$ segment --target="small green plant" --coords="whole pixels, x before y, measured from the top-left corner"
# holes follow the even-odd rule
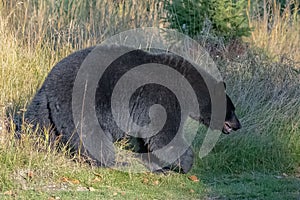
[[[207,32],[207,29],[210,34],[228,39],[237,38],[244,36],[249,36],[251,31],[250,27],[248,25],[246,15],[245,16],[246,1],[218,0],[171,0],[165,0],[165,9],[167,13],[166,20],[169,24],[169,28],[174,28],[193,37]]]

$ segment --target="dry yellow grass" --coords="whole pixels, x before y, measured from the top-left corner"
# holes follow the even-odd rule
[[[250,4],[250,0],[249,1],[248,17],[250,26],[254,28],[251,38],[249,38],[253,46],[263,49],[268,53],[277,58],[287,58],[293,60],[298,63],[297,67],[300,67],[300,22],[299,15],[297,10],[292,10],[291,6],[294,2],[296,8],[299,7],[299,1],[289,1],[289,4],[287,4],[285,9],[282,12],[280,6],[276,1],[271,1],[270,10],[265,4],[263,8],[264,13],[263,16],[250,16],[249,11],[251,6],[255,6]]]

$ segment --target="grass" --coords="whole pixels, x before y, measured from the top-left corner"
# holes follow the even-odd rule
[[[300,56],[300,48],[298,44],[300,43],[300,30],[299,11],[295,10],[295,8],[299,8],[299,1],[295,0],[289,1],[283,10],[281,9],[281,5],[275,1],[271,1],[262,5],[262,1],[255,1],[255,4],[252,0],[252,6],[250,0],[248,0],[248,13],[249,25],[254,28],[254,31],[252,32],[251,41],[255,47],[264,49],[277,60],[281,58],[285,58],[299,62],[297,63],[299,68]],[[262,7],[263,12],[262,16],[258,11]]]
[[[257,173],[241,173],[243,174],[226,175],[210,176],[208,181],[206,185],[210,187],[213,194],[211,197],[217,199],[264,199],[268,200],[277,199],[295,199],[299,198],[299,188],[300,184],[299,180],[290,177],[276,176],[269,175]]]
[[[180,198],[196,199],[205,195],[203,183],[194,182],[188,179],[188,176],[172,173],[167,175],[147,173],[129,173],[111,169],[99,168],[94,168],[87,164],[79,161],[75,158],[71,159],[67,151],[62,150],[59,153],[51,148],[44,139],[36,137],[34,133],[29,133],[20,140],[15,140],[13,136],[6,136],[6,141],[1,145],[0,158],[2,164],[0,173],[1,177],[0,187],[2,192],[0,195],[1,199],[8,199],[12,198],[23,199],[48,199],[52,197],[58,197],[62,199],[82,199],[88,197],[94,199],[100,198],[125,199],[162,199],[166,197],[174,199]]]
[[[97,199],[167,199],[194,199],[208,198],[215,199],[296,199],[299,195],[299,181],[293,178],[277,178],[272,176],[257,174],[242,174],[238,175],[231,175],[221,176],[209,180],[205,180],[206,184],[203,183],[199,184],[186,185],[183,179],[171,177],[168,177],[169,183],[160,183],[159,185],[145,184],[143,182],[143,176],[137,177],[128,181],[121,181],[126,186],[118,185],[109,186],[102,184],[89,184],[92,185],[96,185],[93,191],[77,185],[72,185],[59,190],[60,189],[47,189],[47,187],[28,190],[24,190],[12,195],[20,199],[49,199],[53,198],[68,199],[87,199],[85,198]],[[116,178],[117,180],[129,178],[127,176],[117,176],[109,174],[109,178]],[[13,199],[11,196],[3,195],[1,199]],[[199,195],[199,193],[211,193],[206,196]],[[174,185],[180,181],[181,187]],[[89,178],[93,178],[91,174]],[[150,178],[148,174],[146,178]],[[85,174],[87,177],[89,174]]]
[[[238,112],[241,119],[246,128],[241,130],[239,134],[224,137],[224,141],[220,141],[220,147],[216,146],[216,150],[220,151],[222,156],[228,158],[228,163],[226,163],[226,167],[234,166],[235,169],[240,163],[240,166],[247,166],[248,170],[289,170],[298,166],[292,166],[292,163],[299,163],[299,146],[298,148],[299,136],[299,109],[293,109],[299,107],[299,103],[298,99],[299,93],[299,85],[297,73],[289,72],[289,65],[281,63],[268,64],[258,61],[255,66],[250,62],[245,61],[242,65],[229,64],[239,73],[236,77],[226,67],[222,70],[229,71],[225,79],[228,85],[228,92],[234,98],[238,108]],[[249,72],[255,73],[247,77]],[[265,71],[260,71],[262,67]]]
[[[0,108],[0,199],[7,199],[177,199],[296,199],[300,197],[300,125],[299,53],[299,20],[297,15],[279,15],[277,3],[273,5],[273,24],[270,30],[267,22],[249,12],[249,24],[255,28],[252,37],[246,39],[251,46],[237,56],[228,49],[225,55],[231,54],[229,57],[216,58],[216,62],[227,84],[227,91],[236,105],[243,127],[240,131],[228,136],[223,135],[211,153],[202,159],[197,157],[192,171],[185,175],[173,173],[165,175],[160,174],[124,172],[102,168],[95,168],[70,155],[65,147],[58,151],[52,149],[44,139],[37,137],[26,125],[23,130],[26,136],[19,140],[14,139],[14,131],[5,130],[5,124],[12,123],[6,116],[22,115],[27,105],[55,63],[77,49],[96,44],[111,35],[126,29],[147,26],[161,26],[160,18],[163,14],[162,5],[154,1],[144,1],[140,4],[136,4],[132,1],[120,1],[117,7],[109,0],[86,3],[75,1],[62,1],[55,5],[47,1],[36,4],[31,1],[0,1],[0,61],[2,67],[0,73]],[[193,144],[194,152],[198,154],[206,128],[200,126],[198,135]],[[195,174],[201,181],[195,182],[188,178]]]

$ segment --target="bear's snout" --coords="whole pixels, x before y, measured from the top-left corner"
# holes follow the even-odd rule
[[[241,129],[242,126],[235,114],[233,113],[231,117],[229,118],[231,119],[227,119],[224,123],[222,131],[223,133],[228,134],[232,131],[238,131],[236,130]]]

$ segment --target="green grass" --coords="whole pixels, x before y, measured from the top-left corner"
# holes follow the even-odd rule
[[[0,194],[1,199],[47,199],[51,198],[70,199],[83,199],[87,198],[96,199],[210,199],[208,198],[217,199],[297,199],[300,194],[299,188],[300,184],[300,180],[294,177],[280,174],[245,173],[217,174],[211,170],[207,170],[206,173],[199,174],[200,182],[193,182],[188,179],[188,175],[184,175],[172,173],[167,175],[160,175],[148,173],[134,174],[106,169],[92,169],[87,166],[81,165],[78,169],[71,164],[67,170],[62,175],[64,176],[53,175],[50,182],[43,180],[34,173],[33,178],[21,181],[18,177],[18,181],[13,188],[5,188],[6,193],[10,190],[12,195],[4,194]],[[70,182],[63,181],[63,177],[69,178]]]
[[[275,175],[255,173],[241,173],[243,174],[219,175],[212,175],[204,177],[206,185],[211,191],[209,196],[218,199],[262,199],[266,200],[281,199],[298,199],[300,195],[299,186],[300,188],[300,180],[292,177],[275,176]]]
[[[142,173],[124,172],[112,169],[99,168],[95,168],[79,160],[75,156],[72,160],[68,152],[63,150],[58,152],[49,147],[46,141],[28,133],[27,136],[18,141],[11,136],[6,136],[6,141],[0,146],[0,154],[1,168],[0,173],[1,177],[0,186],[0,196],[4,198],[31,199],[47,199],[52,196],[59,197],[63,199],[71,199],[69,198],[81,199],[84,197],[89,197],[95,199],[99,198],[128,199],[162,199],[165,197],[172,199],[183,198],[196,199],[205,195],[205,188],[202,182],[192,182],[187,175],[172,173],[164,175],[162,174]]]
[[[143,5],[136,5],[131,0],[119,5],[118,9],[108,0],[92,6],[77,0],[80,4],[69,4],[65,10],[61,9],[61,5],[48,5],[46,0],[38,8],[33,6],[31,1],[13,1],[9,4],[0,0],[0,61],[1,65],[0,78],[0,124],[2,128],[0,132],[0,199],[132,199],[299,199],[300,183],[299,175],[300,171],[300,97],[299,60],[299,20],[295,19],[287,26],[288,19],[277,15],[272,34],[268,34],[264,28],[256,28],[249,40],[251,47],[246,49],[237,57],[230,51],[224,53],[225,57],[215,59],[227,85],[227,91],[237,108],[237,113],[241,120],[243,128],[237,132],[230,135],[222,135],[212,152],[201,160],[197,155],[192,171],[187,175],[172,173],[165,175],[160,174],[124,172],[116,170],[93,167],[81,161],[80,157],[70,155],[67,149],[63,148],[58,151],[50,147],[44,139],[36,137],[29,127],[24,126],[23,131],[27,136],[18,141],[13,137],[14,131],[5,130],[5,124],[14,124],[7,117],[12,117],[17,114],[22,115],[27,105],[55,63],[77,49],[96,44],[112,34],[131,28],[146,26],[160,26],[161,6],[157,6],[154,1],[143,1]],[[198,155],[206,129],[202,125],[193,143],[194,153]],[[265,22],[249,16],[250,23],[256,27],[266,27]],[[188,178],[195,174],[201,181],[195,183]],[[98,15],[89,15],[96,10]],[[278,55],[280,59],[274,59],[274,55]],[[148,15],[140,14],[148,11]],[[256,47],[267,47],[261,49]]]
[[[203,183],[195,183],[191,181],[185,176],[174,174],[165,176],[146,173],[140,174],[133,174],[117,171],[113,171],[109,169],[91,169],[85,166],[72,171],[66,171],[64,177],[55,176],[53,182],[41,182],[40,177],[33,178],[25,184],[27,188],[20,188],[20,186],[15,186],[12,190],[13,195],[18,198],[25,199],[30,197],[30,199],[46,199],[52,196],[59,197],[63,199],[72,199],[70,198],[81,199],[84,197],[89,197],[93,199],[101,198],[102,199],[163,199],[166,197],[169,199],[187,199],[197,199],[204,196],[204,192],[205,188]],[[63,177],[71,178],[69,180],[79,180],[75,183],[62,181]]]

